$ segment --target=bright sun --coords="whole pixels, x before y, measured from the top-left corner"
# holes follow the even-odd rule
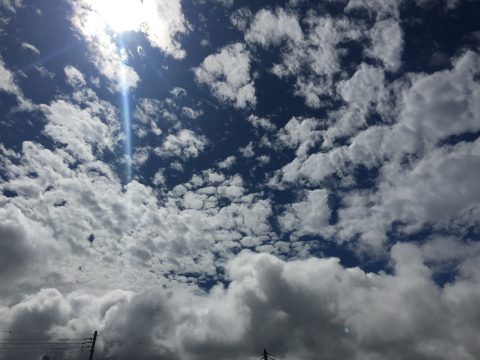
[[[129,31],[138,31],[148,20],[151,10],[148,1],[136,0],[91,0],[89,2],[92,9],[98,15],[98,19],[102,24],[103,26],[116,33],[119,33]]]

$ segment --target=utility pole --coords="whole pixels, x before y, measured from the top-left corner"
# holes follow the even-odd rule
[[[97,335],[97,331],[95,331],[94,334],[92,342],[90,351],[89,360],[92,360],[93,358],[93,357],[95,346]]]
[[[260,355],[258,359],[263,360],[276,360],[275,357],[273,357],[270,353],[269,354],[265,348],[263,352],[261,355]]]

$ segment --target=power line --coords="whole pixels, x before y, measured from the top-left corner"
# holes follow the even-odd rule
[[[0,350],[66,350],[77,349],[88,350],[88,347],[0,347]]]
[[[91,333],[86,333],[72,332],[68,333],[56,332],[58,333],[52,332],[46,332],[48,333],[42,332],[28,332],[24,331],[6,330],[0,330],[0,333],[19,334],[40,335],[38,334],[45,335],[68,336],[74,336],[91,335]]]
[[[0,338],[0,341],[57,341],[61,342],[78,341],[83,340],[82,342],[92,341],[92,338]]]
[[[89,345],[92,343],[90,342],[67,342],[69,343],[61,342],[0,342],[0,346],[5,345],[54,345]]]

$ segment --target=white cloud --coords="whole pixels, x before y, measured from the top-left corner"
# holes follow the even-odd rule
[[[246,41],[252,43],[267,47],[271,45],[279,45],[282,41],[287,40],[297,43],[302,42],[303,38],[303,33],[296,14],[286,12],[281,8],[277,8],[274,13],[273,11],[263,9],[257,12],[245,36]]]
[[[21,45],[22,48],[30,51],[37,55],[40,55],[40,51],[32,44],[27,42],[22,42]]]
[[[256,15],[245,35],[246,41],[265,47],[284,44],[281,53],[281,61],[273,65],[271,71],[280,78],[294,77],[295,81],[294,94],[303,97],[307,105],[314,108],[318,108],[323,105],[328,98],[334,96],[333,85],[333,76],[341,72],[340,63],[340,58],[342,54],[339,44],[346,40],[354,40],[361,37],[359,26],[345,18],[334,18],[310,12],[303,20],[305,24],[305,32],[302,32],[297,16],[292,13],[288,14],[283,9],[278,9],[274,12],[267,10],[260,10]]]
[[[101,18],[99,14],[92,10],[88,2],[80,1],[72,4],[74,11],[71,20],[73,25],[77,30],[87,41],[91,52],[91,60],[99,70],[101,74],[105,76],[116,91],[121,92],[124,87],[136,87],[140,80],[138,75],[132,67],[124,63],[120,55],[121,48],[118,50],[113,35],[104,31]]]
[[[247,119],[249,123],[251,123],[256,129],[260,129],[260,128],[268,132],[272,132],[272,131],[276,130],[276,126],[270,119],[262,117],[259,117],[255,115],[251,114]]]
[[[185,159],[193,157],[193,158],[198,157],[199,153],[202,152],[207,144],[207,140],[204,136],[196,134],[192,131],[187,129],[183,129],[175,134],[170,134],[166,137],[161,146],[155,148],[155,152],[158,156],[165,157],[169,157],[176,156]]]
[[[187,117],[191,119],[195,119],[199,117],[203,114],[203,111],[200,109],[196,109],[196,110],[189,107],[182,107],[182,113]]]
[[[33,68],[38,71],[41,76],[45,78],[52,79],[55,77],[55,73],[54,73],[50,71],[45,66],[41,66],[37,65]]]
[[[377,18],[381,19],[390,17],[397,18],[400,16],[399,8],[403,1],[404,0],[349,0],[347,5],[345,9],[349,11],[357,9],[365,9],[371,13],[376,14]]]
[[[249,142],[245,147],[242,147],[238,150],[242,156],[246,158],[250,158],[254,156],[255,154],[253,142]]]
[[[397,71],[401,65],[401,60],[403,49],[403,33],[399,23],[397,20],[388,19],[377,22],[370,32],[370,39],[372,44],[370,48],[366,50],[366,54],[367,54],[382,61],[386,69],[390,71]]]
[[[12,12],[16,12],[16,9],[22,7],[23,5],[23,1],[21,0],[0,0],[0,6]]]
[[[297,158],[282,168],[277,174],[277,178],[272,179],[271,184],[278,184],[278,181],[294,182],[303,177],[315,185],[334,173],[344,174],[352,164],[363,164],[369,167],[381,165],[381,161],[390,160],[400,161],[405,154],[421,155],[438,145],[439,141],[454,135],[478,131],[480,122],[478,118],[478,97],[480,86],[474,75],[479,60],[478,55],[472,52],[467,52],[456,60],[453,69],[439,72],[433,74],[414,77],[411,84],[403,84],[401,88],[394,91],[400,99],[392,114],[398,117],[397,123],[390,125],[369,127],[350,140],[350,145],[340,146],[329,151],[312,154],[306,159]],[[380,110],[386,107],[383,100],[387,96],[389,89],[384,93],[378,76],[374,76],[369,85],[380,90],[375,94],[369,87],[365,87],[364,97],[357,96],[356,86],[363,87],[366,83],[362,78],[370,72],[374,73],[379,71],[372,68],[362,66],[352,79],[339,85],[341,93],[350,101],[371,103],[370,95],[381,97],[373,100],[380,103]]]
[[[296,149],[296,155],[300,157],[306,156],[309,150],[319,142],[321,138],[321,131],[319,131],[320,123],[317,119],[312,118],[300,119],[293,117],[284,127],[277,132],[276,136],[281,146],[284,146]]]
[[[480,83],[476,77],[480,63],[479,55],[473,52],[467,52],[455,60],[453,69],[439,72],[429,75],[417,77],[410,88],[404,94],[403,100],[405,104],[401,116],[401,124],[407,129],[414,132],[426,143],[435,142],[451,135],[456,135],[466,132],[480,130],[480,101]]]
[[[53,259],[54,256],[60,256],[61,248],[60,244],[56,243],[54,239],[54,235],[51,229],[45,227],[40,223],[31,220],[15,207],[9,204],[5,204],[0,211],[1,224],[0,229],[0,277],[6,287],[0,291],[0,295],[7,296],[16,292],[12,286],[22,277],[40,269]]]
[[[230,21],[235,28],[236,28],[240,31],[245,31],[247,28],[250,21],[252,17],[252,14],[250,9],[246,7],[242,7],[232,12],[231,16],[230,17]]]
[[[226,264],[227,275],[231,282],[227,288],[217,285],[208,292],[162,280],[165,288],[155,287],[136,292],[119,289],[94,293],[82,290],[63,294],[55,289],[44,289],[1,310],[0,318],[10,329],[34,327],[42,332],[88,332],[95,328],[102,332],[96,351],[97,356],[114,356],[121,360],[140,355],[146,360],[162,356],[172,359],[212,358],[223,352],[232,358],[250,357],[266,347],[279,358],[294,358],[302,360],[321,358],[359,358],[375,359],[386,358],[399,360],[431,358],[442,360],[455,358],[473,360],[478,350],[476,338],[479,334],[476,318],[478,314],[478,267],[465,272],[449,285],[439,288],[431,279],[432,273],[422,255],[422,250],[413,245],[398,243],[391,250],[393,274],[366,273],[358,268],[345,268],[334,258],[282,261],[268,254],[256,255],[250,252],[243,252]],[[462,264],[466,269],[469,261],[478,260],[478,255],[470,254]],[[140,339],[142,346],[127,340]]]
[[[25,98],[22,91],[16,82],[15,75],[8,69],[7,69],[5,64],[2,58],[0,56],[0,91],[2,91],[16,96],[17,100],[19,104],[19,110],[33,110],[33,105],[29,100]]]
[[[20,88],[18,86],[15,82],[15,78],[13,73],[9,70],[6,67],[4,61],[0,57],[0,90],[5,92],[19,96],[20,96],[21,92]]]
[[[45,127],[44,132],[57,142],[66,145],[66,147],[74,156],[80,160],[93,161],[96,157],[95,150],[101,152],[107,149],[112,150],[118,138],[118,124],[115,126],[116,119],[114,110],[108,104],[97,101],[93,105],[97,107],[92,107],[83,109],[76,105],[63,100],[57,100],[48,105],[41,105],[40,107],[44,113],[48,122]]]
[[[72,20],[76,26],[81,25],[77,28],[86,36],[92,36],[94,32],[103,31],[107,29],[119,32],[122,31],[138,31],[143,32],[151,45],[178,59],[183,58],[185,54],[176,38],[178,35],[186,32],[188,28],[188,24],[184,17],[180,1],[176,0],[172,1],[158,0],[146,0],[139,2],[126,1],[124,0],[118,1],[108,0],[101,3],[91,0],[82,0],[74,5],[75,12]]]
[[[133,128],[136,134],[141,138],[146,136],[151,133],[157,136],[161,135],[162,131],[158,126],[159,118],[163,115],[163,111],[162,104],[159,100],[153,99],[143,98],[145,99],[140,99],[133,113],[133,119],[136,120],[133,124]]]
[[[80,0],[72,3],[73,13],[71,20],[74,26],[81,35],[85,37],[89,45],[93,62],[104,76],[111,82],[117,91],[121,91],[123,86],[136,87],[140,80],[138,75],[132,67],[126,64],[120,55],[121,49],[117,49],[116,38],[120,31],[136,31],[143,32],[152,47],[158,48],[167,54],[179,59],[184,57],[185,53],[176,39],[177,35],[186,32],[188,27],[183,14],[180,1],[150,0],[136,2],[124,0],[119,2],[111,0],[99,2],[90,0]]]
[[[75,88],[79,88],[86,85],[85,77],[84,76],[78,69],[71,65],[69,65],[64,68],[64,71],[66,79],[67,84]]]
[[[327,233],[331,212],[328,203],[328,192],[324,189],[319,189],[306,192],[304,200],[288,205],[284,213],[278,219],[280,225],[283,231],[288,232],[295,232],[291,235],[295,237],[306,235],[318,235]]]
[[[169,92],[177,98],[183,97],[187,95],[187,91],[183,88],[179,87],[175,87]]]
[[[421,229],[423,225],[430,224],[440,229],[459,229],[466,224],[477,224],[480,206],[480,194],[476,185],[476,179],[480,175],[478,171],[480,163],[478,159],[480,144],[478,140],[473,143],[461,143],[455,146],[436,149],[411,166],[405,168],[395,163],[384,165],[383,175],[380,179],[379,190],[361,193],[353,193],[344,197],[344,208],[339,210],[339,229],[338,236],[342,238],[350,238],[358,233],[362,235],[361,240],[375,247],[381,246],[386,237],[386,232],[394,221],[402,222],[397,231],[405,233],[412,233]]]
[[[374,105],[386,100],[386,90],[384,84],[384,74],[382,70],[366,64],[362,63],[354,74],[350,79],[342,81],[337,85],[339,93],[345,102],[361,107],[359,108],[367,109]]]
[[[254,82],[251,78],[250,73],[250,54],[243,44],[237,43],[224,47],[219,53],[210,55],[205,59],[200,66],[194,69],[195,76],[198,82],[205,84],[209,87],[215,97],[221,101],[232,103],[237,108],[244,108],[255,105],[256,101]]]
[[[218,167],[222,169],[228,169],[232,167],[235,163],[236,161],[236,157],[232,155],[230,156],[229,156],[222,161],[218,163]]]

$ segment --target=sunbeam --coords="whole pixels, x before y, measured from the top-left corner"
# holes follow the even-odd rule
[[[132,178],[132,150],[131,127],[130,109],[129,94],[129,86],[128,86],[126,69],[125,56],[121,55],[126,51],[123,44],[123,39],[119,37],[120,48],[118,49],[121,66],[121,102],[122,108],[121,110],[122,126],[124,134],[124,147],[125,169],[125,177],[126,183],[130,182]]]

